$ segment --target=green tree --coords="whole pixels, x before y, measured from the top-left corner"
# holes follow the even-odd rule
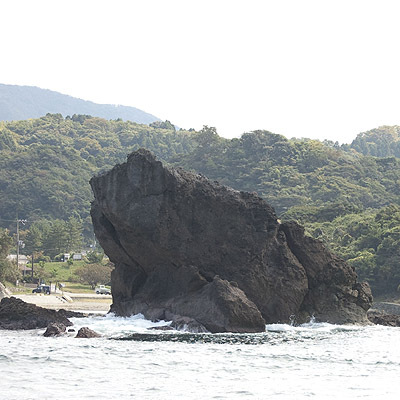
[[[16,265],[8,260],[7,257],[9,254],[10,249],[13,243],[13,241],[7,230],[0,229],[0,282],[4,282],[7,280],[14,281],[20,277],[19,271]]]
[[[96,289],[95,288],[97,284],[108,284],[111,280],[111,274],[112,268],[111,264],[104,265],[97,263],[90,264],[86,264],[75,271],[75,273],[78,277],[81,282],[86,283],[90,285],[92,289]]]
[[[88,252],[86,256],[87,262],[90,264],[97,264],[101,263],[104,257],[104,253],[99,251],[90,251],[92,252]]]
[[[50,229],[46,238],[43,244],[44,248],[45,254],[50,256],[53,259],[57,254],[64,253],[67,248],[67,236],[66,225],[65,221],[59,220],[53,220],[51,223]]]
[[[35,251],[39,251],[43,249],[43,239],[46,235],[49,229],[49,225],[41,222],[34,222],[30,227],[25,237],[25,253],[31,254]]]
[[[50,279],[50,273],[46,270],[44,261],[39,261],[38,266],[39,267],[36,267],[34,274],[36,278],[37,278],[41,281],[39,282],[45,282],[49,277]]]
[[[66,235],[66,252],[76,251],[80,251],[82,248],[82,236],[83,228],[81,220],[74,217],[70,217],[67,222],[65,227]]]

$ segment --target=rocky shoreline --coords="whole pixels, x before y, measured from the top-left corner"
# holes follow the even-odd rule
[[[0,329],[17,330],[25,330],[42,328],[46,328],[49,324],[54,323],[62,324],[66,326],[71,326],[72,324],[68,318],[75,317],[84,317],[84,314],[80,313],[61,309],[57,311],[36,306],[36,305],[27,303],[20,299],[13,297],[4,297],[0,303]]]
[[[0,329],[7,330],[19,330],[46,329],[43,335],[44,337],[64,335],[69,327],[68,332],[75,332],[75,329],[71,328],[74,324],[68,318],[84,318],[90,314],[62,309],[57,310],[41,307],[31,303],[27,303],[20,299],[12,296],[2,298],[0,305]],[[75,338],[92,338],[101,336],[87,327],[82,327],[76,334]]]
[[[88,314],[77,312],[69,311],[61,309],[59,311],[48,309],[24,302],[23,300],[12,297],[4,297],[0,303],[0,329],[15,330],[46,329],[44,336],[56,336],[66,334],[67,328],[73,325],[68,318],[77,317],[81,318],[89,316]],[[373,309],[368,312],[369,321],[373,324],[394,327],[400,327],[400,315],[388,314],[383,311]],[[92,338],[101,336],[89,328],[86,327],[79,330],[76,337],[87,338]],[[200,333],[195,325],[191,327],[190,324],[185,327],[194,332]],[[181,325],[177,324],[173,324],[176,329],[182,328],[188,321],[181,321]],[[174,327],[166,327],[171,330]],[[67,330],[74,332],[74,329]]]

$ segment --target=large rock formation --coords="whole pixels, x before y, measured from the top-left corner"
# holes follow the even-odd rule
[[[265,323],[287,322],[294,319],[300,323],[314,316],[317,320],[335,323],[367,323],[366,312],[373,301],[368,285],[357,283],[356,274],[345,262],[328,252],[320,242],[305,236],[303,228],[295,223],[280,223],[271,207],[255,194],[237,191],[210,181],[202,176],[164,166],[148,151],[140,150],[128,156],[127,162],[91,180],[94,197],[91,213],[96,235],[105,252],[116,265],[112,274],[113,312],[124,317],[139,312],[152,319],[190,319],[212,332],[256,332],[265,330]]]

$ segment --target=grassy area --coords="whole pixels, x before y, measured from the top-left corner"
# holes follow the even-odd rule
[[[79,268],[85,265],[85,261],[74,261],[71,265],[66,262],[48,262],[44,263],[44,273],[40,273],[41,266],[37,263],[34,264],[35,277],[40,276],[47,284],[52,283],[64,283],[64,291],[75,293],[88,293],[93,294],[94,290],[88,284],[84,284],[78,281],[78,277],[75,275],[75,271]],[[14,293],[24,294],[32,292],[32,287],[25,288],[21,278],[20,286],[16,286],[15,283],[10,282],[6,282],[6,286]],[[29,283],[30,280],[26,279]]]
[[[85,263],[82,261],[74,261],[72,265],[68,265],[68,262],[47,262],[44,266],[46,273],[50,276],[49,280],[55,281],[56,280],[62,282],[66,281],[71,282],[77,281],[77,278],[74,272]],[[35,264],[34,269],[40,268],[38,264]]]
[[[66,285],[65,286],[63,289],[64,291],[74,293],[88,293],[93,294],[94,292],[93,288],[92,290],[90,286],[91,285],[87,285],[80,283],[66,282],[62,282]]]

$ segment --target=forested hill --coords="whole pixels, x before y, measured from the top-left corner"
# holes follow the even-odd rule
[[[178,153],[190,152],[194,145],[191,132],[182,131],[176,132],[169,122],[153,122],[151,126],[117,120],[108,121],[100,118],[80,115],[64,118],[59,114],[49,114],[41,118],[5,123],[0,121],[0,218],[2,227],[10,226],[8,221],[15,219],[16,213],[23,219],[36,220],[41,218],[66,220],[71,216],[78,216],[86,222],[86,227],[90,225],[89,210],[92,197],[89,181],[94,174],[113,167],[117,163],[125,161],[127,154],[141,147],[149,148],[162,159],[166,160]]]
[[[97,104],[93,102],[79,99],[53,91],[30,86],[21,86],[0,84],[0,120],[7,121],[28,119],[40,117],[49,113],[59,113],[64,116],[76,114],[88,115],[92,115],[108,119],[118,119],[129,120],[134,122],[147,124],[159,120],[155,116],[133,107],[119,105],[101,104]]]
[[[257,131],[243,134],[241,138],[229,140],[219,137],[214,128],[205,127],[201,132],[176,130],[170,122],[157,122],[147,125],[80,115],[65,118],[58,114],[49,114],[41,118],[0,124],[0,226],[12,228],[16,217],[29,220],[26,229],[35,221],[69,220],[72,216],[84,223],[86,240],[90,237],[90,224],[89,209],[92,196],[88,181],[95,174],[126,160],[126,155],[141,146],[153,151],[162,161],[201,173],[212,179],[240,190],[256,192],[274,206],[281,219],[294,219],[303,224],[309,234],[324,241],[329,247],[356,267],[361,279],[367,279],[373,286],[375,291],[394,291],[400,283],[400,159],[392,156],[383,158],[364,156],[352,148],[326,142],[291,139],[265,131]]]
[[[400,126],[384,126],[359,134],[350,145],[345,145],[342,147],[349,149],[353,149],[362,154],[379,157],[389,157],[391,156],[400,157]]]
[[[258,131],[243,134],[240,139],[227,140],[219,137],[211,128],[197,134],[196,139],[199,144],[191,153],[175,157],[172,161],[177,165],[200,172],[211,178],[241,190],[255,191],[275,207],[278,214],[303,220],[328,221],[339,215],[371,208],[379,208],[392,203],[400,204],[400,160],[394,157],[384,158],[365,157],[354,151],[349,152],[334,146],[329,146],[319,141],[303,139],[290,139],[265,131]]]

